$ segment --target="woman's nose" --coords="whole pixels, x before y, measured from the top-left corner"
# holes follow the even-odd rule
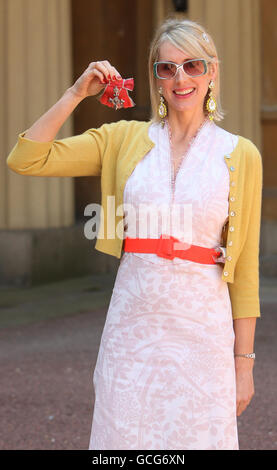
[[[179,67],[181,68],[177,69],[177,72],[175,78],[178,81],[183,81],[181,80],[186,79],[186,73],[184,71],[183,67]]]

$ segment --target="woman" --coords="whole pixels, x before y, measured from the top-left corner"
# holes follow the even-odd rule
[[[223,118],[219,97],[219,61],[214,43],[210,35],[196,22],[169,19],[159,28],[151,44],[149,59],[149,70],[152,116],[150,122],[120,121],[89,130],[81,135],[55,141],[55,136],[66,119],[83,98],[99,94],[107,80],[120,76],[118,70],[107,61],[92,62],[84,73],[56,104],[29,129],[19,135],[18,141],[7,160],[8,167],[20,174],[43,176],[66,176],[101,175],[103,216],[95,248],[121,259],[106,319],[93,378],[95,401],[89,449],[184,449],[238,449],[237,418],[244,411],[254,394],[253,374],[254,356],[253,352],[256,318],[260,316],[258,270],[262,177],[261,155],[253,143],[246,138],[229,133],[215,124]],[[114,237],[107,234],[109,219],[112,213],[107,206],[111,196],[115,202],[117,229]]]

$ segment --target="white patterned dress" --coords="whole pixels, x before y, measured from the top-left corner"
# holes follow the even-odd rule
[[[131,450],[238,450],[235,374],[233,351],[234,336],[231,305],[227,283],[222,280],[222,264],[218,263],[210,265],[176,258],[169,260],[153,254],[124,252],[121,258],[103,331],[93,379],[95,399],[89,450]],[[161,207],[168,207],[168,214],[172,213],[173,204],[184,206],[189,210],[184,212],[182,223],[178,225],[173,217],[167,227],[172,235],[183,241],[209,248],[220,246],[222,228],[228,216],[229,172],[223,156],[234,150],[239,137],[222,129],[213,122],[206,121],[183,160],[173,185],[168,127],[153,122],[149,128],[149,136],[155,145],[137,165],[127,181],[124,192],[124,204],[132,204],[136,209],[136,216],[127,220],[125,236],[141,236],[137,231],[146,229],[146,236],[158,238],[165,229],[159,211]],[[158,213],[158,225],[152,226],[150,235],[141,207],[146,204]],[[138,227],[142,217],[144,222]]]

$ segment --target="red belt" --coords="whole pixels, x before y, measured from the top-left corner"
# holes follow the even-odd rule
[[[216,259],[222,254],[221,250],[213,248],[208,248],[195,245],[191,245],[183,243],[173,236],[161,235],[159,239],[133,238],[126,237],[124,240],[124,251],[128,252],[147,253],[154,253],[158,256],[172,260],[175,257],[192,261],[203,264],[215,264],[217,263]]]

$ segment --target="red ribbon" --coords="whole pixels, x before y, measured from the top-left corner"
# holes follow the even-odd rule
[[[130,79],[109,80],[101,96],[100,102],[105,105],[112,108],[116,109],[127,108],[135,106],[135,104],[128,94],[128,90],[132,91],[134,87],[134,78],[128,78]],[[104,82],[107,82],[106,78]]]

